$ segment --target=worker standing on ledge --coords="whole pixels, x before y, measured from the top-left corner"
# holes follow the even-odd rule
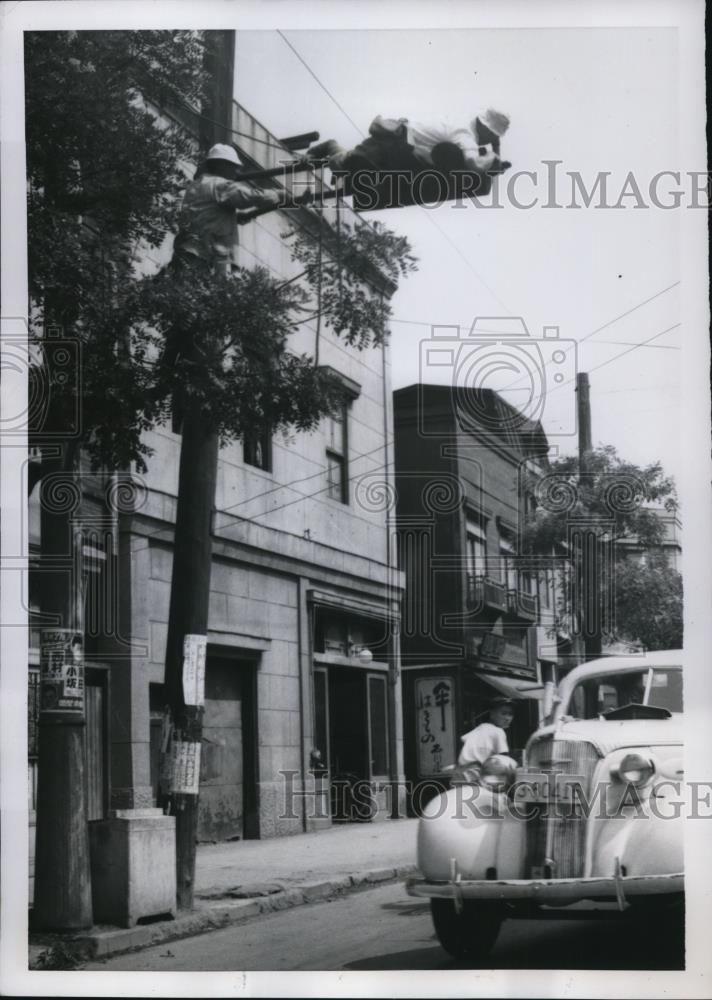
[[[257,190],[248,183],[239,181],[242,164],[233,146],[218,143],[210,149],[206,159],[185,191],[179,219],[179,230],[174,243],[173,266],[190,265],[204,265],[226,274],[230,273],[233,247],[237,241],[237,226],[247,223],[258,216],[279,208],[292,208],[307,204],[314,198],[310,190],[293,199],[287,193],[274,190]]]

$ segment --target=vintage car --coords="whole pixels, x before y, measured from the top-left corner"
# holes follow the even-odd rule
[[[667,925],[684,933],[683,825],[682,653],[665,651],[621,657],[606,657],[576,667],[561,681],[546,723],[529,738],[521,768],[502,754],[483,763],[479,774],[464,773],[424,807],[418,830],[418,875],[407,882],[410,895],[429,897],[436,934],[443,948],[457,958],[486,959],[506,918],[581,916],[588,906],[627,919],[662,908]]]

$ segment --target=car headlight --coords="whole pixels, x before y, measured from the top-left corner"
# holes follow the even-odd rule
[[[624,756],[617,768],[617,774],[620,780],[636,787],[640,787],[646,784],[651,778],[655,772],[655,767],[653,762],[650,758],[635,752]]]
[[[506,791],[514,782],[516,778],[517,764],[513,758],[503,754],[498,754],[488,757],[482,765],[479,778],[480,782],[491,790],[499,792]]]

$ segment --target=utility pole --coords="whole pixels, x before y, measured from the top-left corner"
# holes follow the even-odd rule
[[[42,550],[40,574],[42,615],[56,618],[57,626],[41,629],[40,707],[38,731],[38,776],[33,923],[36,928],[64,931],[78,930],[93,925],[86,795],[86,737],[83,664],[83,608],[81,527],[71,515],[81,507],[81,494],[77,492],[73,457],[74,446],[66,442],[63,455],[42,458],[41,501],[41,528]]]
[[[601,655],[602,641],[601,602],[599,582],[603,553],[600,527],[594,523],[588,522],[575,529],[578,536],[575,548],[578,553],[579,611],[583,632],[586,662]],[[590,469],[590,458],[592,451],[592,436],[589,373],[577,373],[576,382],[577,402],[579,483],[583,480]]]
[[[577,373],[576,382],[578,426],[578,444],[579,466],[580,472],[584,472],[589,454],[592,450],[592,433],[591,422],[590,389],[588,373]]]
[[[217,476],[218,438],[198,404],[192,403],[186,409],[183,421],[167,642],[165,683],[173,730],[171,744],[172,758],[183,771],[182,775],[176,774],[176,764],[171,775],[169,798],[170,809],[176,818],[176,869],[177,903],[180,908],[192,908],[193,901],[198,811],[198,795],[203,706],[186,704],[183,682],[185,636],[191,636],[196,658],[201,657],[204,665],[207,636],[212,550],[211,526]],[[186,768],[192,771],[192,783],[186,775]]]
[[[176,879],[178,908],[188,909],[193,905],[199,795],[200,751],[202,735],[203,695],[212,555],[212,517],[216,488],[219,441],[208,415],[194,398],[184,403],[165,668],[165,688],[171,730],[167,732],[163,750],[163,775],[162,788],[164,804],[176,818]],[[234,63],[234,31],[206,32],[211,44],[206,66],[211,75],[212,84],[206,116],[202,121],[201,139],[205,146],[224,139],[230,124]],[[202,363],[195,344],[184,346],[196,364]],[[223,121],[224,128],[206,120]],[[192,684],[183,683],[189,671]]]

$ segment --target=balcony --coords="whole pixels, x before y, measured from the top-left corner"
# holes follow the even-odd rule
[[[467,581],[467,606],[471,609],[491,608],[497,611],[507,611],[507,593],[505,585],[487,577],[468,574]]]
[[[518,588],[507,591],[508,601],[508,611],[512,614],[524,619],[535,621],[538,616],[538,598]]]

